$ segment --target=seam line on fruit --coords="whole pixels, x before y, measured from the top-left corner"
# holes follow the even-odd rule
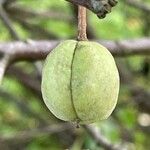
[[[74,50],[72,59],[71,64],[71,69],[70,82],[70,88],[71,100],[72,106],[76,116],[76,121],[79,123],[81,120],[78,115],[76,109],[74,105],[73,96],[72,82],[73,71],[72,73],[74,59],[76,50],[77,50],[78,46],[78,42],[77,42]]]

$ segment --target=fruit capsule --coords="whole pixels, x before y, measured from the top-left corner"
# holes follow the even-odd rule
[[[68,40],[61,43],[47,56],[46,61],[44,65],[42,76],[42,93],[44,101],[47,106],[52,113],[58,118],[65,121],[74,121],[78,120],[82,124],[91,123],[99,121],[108,118],[114,109],[116,105],[118,97],[119,89],[119,76],[117,68],[113,57],[107,49],[101,45],[95,42],[83,41]]]

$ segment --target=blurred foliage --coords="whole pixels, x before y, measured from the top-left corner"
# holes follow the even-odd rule
[[[21,102],[23,101],[28,107],[31,110],[50,124],[56,123],[57,121],[51,114],[43,103],[40,97],[36,95],[15,77],[15,73],[11,75],[6,73],[6,75],[1,86],[1,89],[5,90],[12,96],[16,98],[16,101],[6,97],[0,97],[0,135],[7,137],[14,135],[19,131],[36,128],[40,126],[41,122],[31,113],[27,114],[17,105],[18,101]],[[44,29],[49,36],[46,36],[42,31],[37,34],[37,31],[27,28],[26,26],[10,15],[10,17],[17,32],[22,40],[31,39],[54,39],[54,38],[49,35],[55,35],[55,39],[64,39],[76,38],[77,30],[77,26],[74,17],[75,16],[73,8],[70,4],[63,0],[55,1],[57,0],[17,0],[16,5],[21,8],[39,13],[48,12],[50,11],[55,13],[60,14],[60,17],[50,19],[39,17],[38,16],[26,19],[22,18],[28,25],[29,22],[34,29],[38,26],[37,30]],[[143,112],[139,111],[130,92],[130,88],[122,82],[117,108],[112,116],[108,119],[95,124],[106,137],[113,143],[122,142],[127,145],[127,149],[132,150],[148,150],[150,147],[150,135],[139,128],[140,123],[139,117]],[[140,10],[127,5],[123,0],[120,0],[119,4],[114,8],[112,13],[108,15],[105,19],[99,20],[96,15],[91,12],[88,12],[88,19],[91,30],[95,36],[96,39],[105,39],[114,40],[129,39],[150,36],[144,33],[146,27],[147,33],[150,33],[150,29],[147,27],[145,17],[142,17],[146,14]],[[62,140],[59,136],[52,135],[47,135],[35,138],[27,142],[22,149],[29,150],[56,150],[68,148],[72,150],[86,149],[95,150],[102,150],[102,148],[98,147],[91,137],[81,130],[78,134],[71,146]],[[146,60],[150,58],[147,57],[133,56],[126,58],[116,58],[118,63],[123,60],[129,72],[133,74],[134,82],[143,88],[149,91],[149,86],[148,84],[150,80],[149,75],[145,75],[143,72],[143,68]],[[36,80],[38,80],[38,73],[36,69],[35,64],[31,63],[23,62],[24,63],[14,64],[24,72],[31,76]],[[10,35],[8,30],[0,20],[0,41],[9,41],[13,40]],[[71,21],[61,17],[61,14],[65,15],[72,20]],[[150,123],[145,126],[150,128]],[[150,4],[149,0],[146,2]],[[148,102],[150,99],[147,99]]]

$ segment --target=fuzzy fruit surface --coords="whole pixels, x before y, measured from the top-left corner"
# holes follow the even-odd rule
[[[51,112],[58,118],[65,121],[74,121],[78,120],[82,124],[91,123],[99,121],[108,118],[114,109],[116,105],[118,97],[119,89],[119,76],[117,68],[113,57],[107,49],[101,45],[95,42],[83,41],[68,40],[59,44],[47,57],[44,66],[42,76],[42,95],[45,103]]]

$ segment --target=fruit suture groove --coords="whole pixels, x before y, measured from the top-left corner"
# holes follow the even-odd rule
[[[79,124],[81,120],[78,115],[74,104],[73,97],[73,93],[72,84],[73,70],[72,72],[73,68],[73,64],[75,56],[75,53],[78,47],[78,43],[77,41],[73,54],[71,64],[71,69],[70,82],[70,89],[71,101],[72,107],[76,116],[76,120],[74,120],[78,123],[76,124]]]

